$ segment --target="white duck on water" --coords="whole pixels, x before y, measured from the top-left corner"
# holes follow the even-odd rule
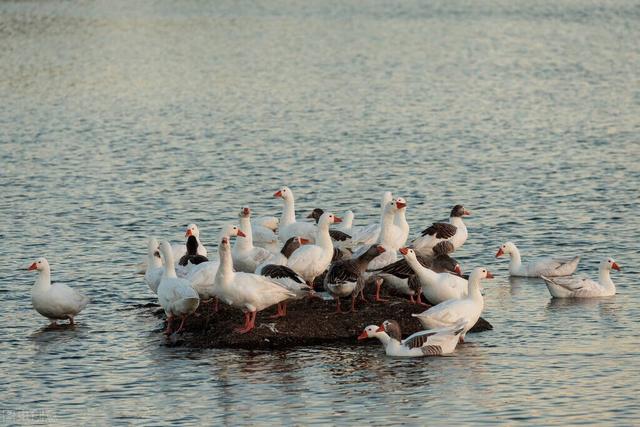
[[[484,306],[484,301],[480,289],[480,279],[493,279],[493,275],[485,268],[481,267],[477,267],[472,272],[468,281],[468,294],[465,298],[448,300],[434,306],[422,313],[411,315],[418,319],[425,329],[435,329],[455,325],[457,322],[465,320],[466,324],[460,338],[463,343],[467,332],[476,324],[482,313]]]
[[[167,316],[167,328],[165,332],[168,336],[172,331],[172,322],[175,317],[179,317],[181,321],[180,325],[176,333],[182,332],[187,317],[195,312],[199,304],[200,300],[197,291],[191,287],[189,281],[177,277],[174,266],[173,253],[171,246],[167,241],[160,244],[160,252],[164,260],[165,268],[159,285],[157,291],[159,302]]]
[[[393,320],[386,320],[380,326],[372,325],[366,327],[358,337],[358,341],[369,338],[377,338],[383,345],[388,356],[399,357],[412,357],[439,356],[453,353],[459,341],[459,338],[466,325],[466,321],[462,320],[454,325],[438,329],[421,331],[411,335],[403,340],[399,324]]]
[[[164,267],[160,256],[159,247],[159,242],[154,238],[150,238],[148,241],[148,250],[145,277],[144,275],[145,282],[151,291],[155,294],[157,294],[157,290],[164,271]]]
[[[40,258],[32,263],[28,269],[29,271],[38,270],[38,276],[31,291],[32,305],[37,312],[50,320],[52,325],[57,324],[57,320],[64,320],[68,319],[70,324],[74,325],[74,317],[84,309],[89,302],[89,298],[77,291],[64,284],[58,283],[51,284],[51,276],[49,262],[44,258]]]
[[[528,277],[539,277],[544,276],[548,277],[567,276],[573,274],[577,268],[580,258],[579,256],[569,257],[548,257],[536,260],[523,264],[521,260],[520,252],[514,243],[510,242],[505,242],[499,249],[496,254],[496,258],[506,254],[510,255],[509,271],[511,276]]]
[[[619,265],[611,258],[607,258],[600,263],[599,270],[599,278],[598,282],[582,277],[557,277],[553,278],[544,276],[540,276],[545,280],[548,289],[551,295],[556,298],[588,298],[613,296],[616,292],[616,287],[610,277],[610,273],[611,269],[620,271]]]

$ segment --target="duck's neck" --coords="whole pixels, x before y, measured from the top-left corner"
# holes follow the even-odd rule
[[[244,237],[237,237],[236,240],[235,246],[240,249],[249,250],[253,248],[252,232],[252,228],[250,218],[244,216],[240,218],[240,228],[246,236]]]
[[[406,209],[404,208],[399,210],[396,214],[394,218],[394,224],[400,228],[403,236],[407,236],[408,238],[409,229],[409,225],[406,219]]]
[[[220,263],[214,280],[214,284],[224,287],[228,286],[233,280],[235,273],[233,269],[233,265],[231,253],[229,250],[220,251]]]
[[[599,274],[599,284],[603,287],[608,290],[615,290],[615,286],[610,277],[610,270],[604,267],[600,269]]]
[[[315,244],[331,251],[333,251],[333,247],[332,240],[329,233],[329,224],[325,222],[321,222],[318,224],[318,228],[316,232],[316,242]]]
[[[510,249],[510,264],[509,269],[511,273],[517,272],[521,267],[522,263],[521,262],[521,256],[518,249],[514,247]]]
[[[438,274],[432,270],[425,267],[415,258],[406,258],[408,263],[421,280],[429,284],[434,284],[438,278]]]
[[[167,278],[175,278],[177,277],[175,269],[174,261],[172,252],[169,249],[168,253],[164,254],[165,258],[165,267],[164,271],[163,276]]]
[[[385,210],[384,214],[382,218],[380,238],[380,244],[387,247],[393,243],[393,236],[394,214],[391,210]]]
[[[449,222],[453,225],[460,229],[464,230],[466,233],[466,226],[463,221],[462,217],[450,217]]]
[[[34,287],[39,288],[48,288],[51,286],[50,271],[51,270],[45,269],[38,271],[38,275],[35,282]]]
[[[374,336],[386,347],[387,347],[391,341],[391,339],[389,335],[385,332],[379,332]]]
[[[345,230],[349,230],[352,228],[353,224],[354,215],[352,214],[347,214],[342,218],[343,220],[340,229]]]
[[[289,194],[288,198],[283,199],[284,203],[283,210],[280,221],[280,228],[296,222],[295,213],[295,208],[293,195]]]
[[[478,275],[472,273],[468,280],[468,294],[467,298],[479,302],[483,302],[483,299],[480,288],[480,279]]]

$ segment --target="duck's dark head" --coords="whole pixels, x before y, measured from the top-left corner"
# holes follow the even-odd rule
[[[308,218],[313,218],[316,223],[317,223],[324,212],[323,209],[319,208],[315,208],[307,217]]]
[[[385,320],[380,326],[376,332],[385,332],[392,338],[401,341],[402,336],[400,327],[398,323],[394,320]]]
[[[456,205],[452,208],[451,212],[450,217],[457,217],[470,216],[471,212],[467,210],[462,206],[464,205]]]

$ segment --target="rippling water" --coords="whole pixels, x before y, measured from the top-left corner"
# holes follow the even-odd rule
[[[0,3],[0,183],[0,269],[2,302],[0,340],[0,424],[91,422],[257,423],[450,424],[487,422],[558,424],[594,422],[636,423],[639,415],[640,375],[638,270],[640,155],[640,8],[637,2],[526,1],[342,2],[275,1],[7,2]],[[165,346],[159,320],[132,305],[154,301],[130,266],[143,256],[147,235],[179,240],[187,223],[197,222],[210,249],[222,223],[236,218],[237,209],[248,203],[258,214],[278,214],[281,205],[270,196],[283,183],[293,188],[300,212],[320,205],[340,211],[352,207],[361,226],[378,216],[377,201],[387,188],[409,200],[408,216],[413,232],[447,215],[451,204],[462,203],[475,214],[469,220],[470,240],[458,254],[465,270],[486,264],[498,277],[486,285],[486,316],[496,330],[473,336],[453,357],[400,361],[385,357],[378,346],[302,348],[285,352],[199,351]],[[506,261],[493,259],[498,245],[508,239],[516,241],[526,257],[550,254],[582,254],[580,271],[594,275],[601,257],[614,256],[624,270],[613,275],[619,294],[613,298],[583,302],[551,300],[541,280],[509,280]],[[29,291],[35,277],[24,270],[39,255],[49,258],[55,281],[72,284],[93,299],[74,330],[45,331],[47,321],[32,311]]]

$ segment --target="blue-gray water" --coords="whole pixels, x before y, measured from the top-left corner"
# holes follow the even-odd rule
[[[265,423],[441,424],[496,423],[572,424],[594,422],[636,423],[640,412],[640,374],[638,269],[640,156],[640,6],[635,1],[416,1],[280,1],[0,2],[0,291],[2,298],[0,341],[0,424],[69,423]],[[130,266],[143,256],[148,235],[179,241],[187,223],[197,222],[211,251],[220,225],[235,218],[239,206],[250,205],[257,214],[279,214],[281,204],[270,196],[283,183],[295,190],[299,212],[319,206],[340,211],[352,207],[359,225],[375,220],[383,189],[406,197],[412,233],[447,215],[451,204],[462,203],[471,211],[469,240],[458,254],[466,271],[484,264],[498,276],[486,285],[486,316],[495,331],[474,335],[451,358],[390,360],[378,346],[317,347],[264,353],[222,350],[196,351],[165,346],[160,321],[144,310],[128,309],[154,299]],[[498,245],[508,239],[518,243],[525,257],[553,254],[582,254],[580,271],[595,276],[599,260],[612,255],[624,270],[613,275],[619,294],[610,299],[584,302],[553,302],[541,280],[508,280],[506,260],[494,260]],[[42,331],[47,322],[31,309],[30,288],[36,276],[24,270],[39,255],[49,258],[55,281],[68,283],[93,298],[74,331]]]

